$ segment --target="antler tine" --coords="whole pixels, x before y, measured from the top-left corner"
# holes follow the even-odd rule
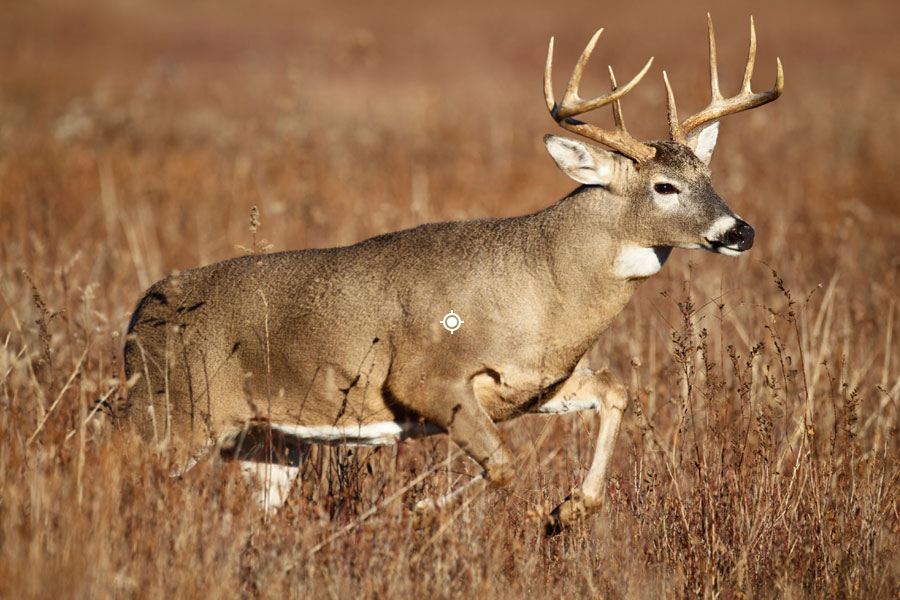
[[[584,100],[579,97],[578,90],[584,69],[603,30],[602,28],[597,30],[585,47],[574,67],[562,100],[562,107],[560,108],[573,105],[579,107],[585,104]]]
[[[554,37],[550,38],[544,76],[544,91],[546,106],[552,115],[556,106],[552,86],[552,63],[554,44]]]
[[[676,105],[673,91],[669,81],[665,69],[663,73],[664,80],[667,91],[667,116],[671,139],[676,142],[685,143],[686,139],[681,129],[679,124]]]
[[[621,103],[619,99],[615,99],[612,104],[613,108],[614,121],[617,131],[627,133],[627,130],[625,126],[621,107]],[[617,86],[616,81],[612,67],[608,65],[610,80],[611,90],[616,92]]]
[[[544,75],[544,96],[549,111],[558,124],[568,130],[611,147],[639,163],[645,162],[655,156],[655,149],[642,143],[628,134],[623,124],[619,99],[637,85],[649,69],[653,61],[652,56],[639,73],[623,87],[617,87],[610,67],[610,73],[612,88],[609,93],[587,100],[580,97],[578,91],[584,69],[603,30],[599,29],[591,38],[575,66],[560,104],[556,104],[552,89],[552,65],[554,38],[550,40]],[[571,117],[596,109],[612,102],[616,127],[615,131],[610,132],[593,125],[581,122]]]
[[[782,94],[784,84],[783,69],[780,58],[776,59],[777,67],[776,82],[772,89],[766,92],[755,93],[751,92],[751,82],[756,53],[756,37],[754,23],[751,16],[750,46],[741,89],[734,97],[724,98],[719,89],[715,40],[711,18],[708,16],[711,93],[712,97],[709,105],[701,111],[685,119],[677,130],[670,124],[670,133],[674,141],[681,141],[677,136],[683,137],[704,124],[721,117],[754,108],[775,100]],[[674,99],[669,88],[670,96],[670,109],[674,109]]]
[[[742,83],[741,91],[745,93],[750,93],[751,89],[751,81],[753,70],[755,65],[756,45],[756,36],[753,18],[751,14],[750,21],[750,42],[748,54],[748,58],[746,63],[744,77]]]
[[[707,13],[708,21],[709,58],[710,79],[712,102],[723,99],[719,86],[717,62],[717,51],[713,25],[710,13]]]

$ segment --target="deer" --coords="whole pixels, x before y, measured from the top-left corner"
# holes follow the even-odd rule
[[[600,418],[592,463],[582,483],[545,517],[548,532],[559,532],[601,508],[610,464],[628,398],[624,384],[607,368],[592,369],[589,357],[596,342],[642,283],[662,268],[673,249],[698,249],[736,257],[753,247],[755,231],[714,191],[709,167],[722,117],[770,103],[781,96],[785,79],[779,58],[775,86],[767,92],[750,91],[756,53],[755,27],[751,16],[750,47],[740,92],[725,98],[719,89],[715,34],[707,16],[711,102],[699,112],[679,122],[673,91],[664,70],[670,140],[640,142],[626,130],[620,101],[649,71],[653,58],[626,85],[618,86],[610,66],[610,92],[587,100],[578,96],[582,75],[603,29],[595,32],[579,58],[560,102],[555,102],[552,83],[553,37],[549,45],[543,81],[547,109],[558,126],[591,142],[548,134],[543,142],[558,167],[580,186],[562,199],[539,212],[517,217],[434,223],[376,236],[349,246],[248,255],[173,274],[148,289],[134,309],[124,347],[124,366],[131,387],[126,406],[130,421],[143,438],[176,450],[189,466],[204,451],[241,462],[257,473],[280,467],[287,482],[309,444],[378,446],[443,432],[483,470],[473,481],[501,488],[515,476],[514,455],[501,436],[498,424],[528,413],[555,415],[592,409]],[[611,104],[615,129],[582,122],[577,117]]]

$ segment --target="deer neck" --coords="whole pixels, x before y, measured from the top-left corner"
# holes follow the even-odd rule
[[[563,200],[535,215],[546,242],[548,267],[554,275],[553,284],[557,292],[557,299],[565,308],[566,313],[583,324],[588,321],[593,334],[603,330],[622,309],[640,284],[647,278],[660,270],[669,255],[671,248],[654,246],[640,242],[640,232],[629,226],[633,219],[624,201],[604,191],[582,187]]]

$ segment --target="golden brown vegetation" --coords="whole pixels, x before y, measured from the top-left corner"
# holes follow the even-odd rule
[[[4,597],[629,597],[897,597],[900,592],[900,479],[898,431],[900,420],[900,207],[895,180],[900,136],[896,3],[765,3],[754,9],[760,35],[757,86],[764,88],[780,55],[788,78],[785,96],[775,104],[725,121],[714,167],[717,189],[757,230],[757,246],[741,260],[677,251],[662,273],[646,283],[600,342],[595,355],[628,383],[631,398],[603,511],[583,526],[549,539],[541,535],[541,516],[584,476],[597,426],[594,417],[522,418],[502,427],[521,459],[518,477],[508,489],[476,495],[458,509],[417,521],[408,509],[414,501],[443,492],[471,467],[442,436],[379,450],[315,450],[286,508],[267,520],[229,465],[202,465],[182,479],[169,477],[172,467],[94,399],[120,404],[122,332],[141,290],[171,272],[239,254],[238,245],[281,249],[339,245],[425,221],[525,214],[558,199],[572,187],[545,156],[539,135],[553,129],[541,100],[540,79],[546,40],[555,33],[560,63],[568,63],[596,26],[608,27],[596,57],[632,74],[652,53],[671,76],[685,112],[705,103],[704,4],[614,4],[499,3],[243,4],[232,2],[142,3],[7,2],[0,23],[0,593]],[[663,85],[657,69],[628,99],[625,108],[637,136],[651,139],[665,132]],[[736,85],[746,41],[747,12],[714,6],[725,85]],[[261,210],[259,231],[247,234],[247,215],[254,204]]]

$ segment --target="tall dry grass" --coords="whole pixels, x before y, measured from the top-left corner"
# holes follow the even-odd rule
[[[472,496],[460,508],[417,519],[408,507],[464,482],[475,470],[442,435],[378,450],[315,449],[285,509],[267,519],[231,465],[203,464],[183,478],[172,478],[169,457],[138,442],[116,413],[126,386],[121,373],[122,333],[139,292],[174,269],[190,268],[271,243],[277,249],[338,245],[426,221],[520,214],[545,206],[571,189],[540,148],[540,135],[551,129],[539,96],[543,43],[556,33],[560,63],[569,63],[596,24],[608,27],[597,53],[625,75],[655,53],[673,78],[683,112],[704,104],[703,6],[691,2],[676,14],[648,3],[613,10],[586,4],[566,14],[550,5],[430,6],[402,2],[377,9],[340,3],[313,8],[277,2],[263,8],[202,2],[179,6],[102,2],[91,8],[62,0],[46,6],[13,2],[0,20],[0,532],[0,594],[4,597],[333,597],[338,596],[895,597],[900,593],[898,427],[900,419],[900,260],[900,220],[894,176],[900,136],[897,53],[890,52],[899,9],[886,1],[848,11],[839,3],[762,4],[756,14],[760,37],[759,88],[771,82],[776,53],[785,61],[787,91],[774,105],[725,121],[714,164],[716,189],[757,229],[757,246],[740,260],[680,251],[639,292],[598,344],[595,359],[626,381],[632,401],[618,445],[604,509],[583,525],[554,538],[543,537],[540,519],[585,475],[598,423],[593,416],[524,417],[501,427],[520,459],[518,476],[510,488]],[[664,132],[663,94],[656,71],[624,106],[634,132],[648,138]],[[736,76],[746,40],[746,12],[714,5],[724,77]],[[258,230],[247,232],[251,205],[260,209]]]

